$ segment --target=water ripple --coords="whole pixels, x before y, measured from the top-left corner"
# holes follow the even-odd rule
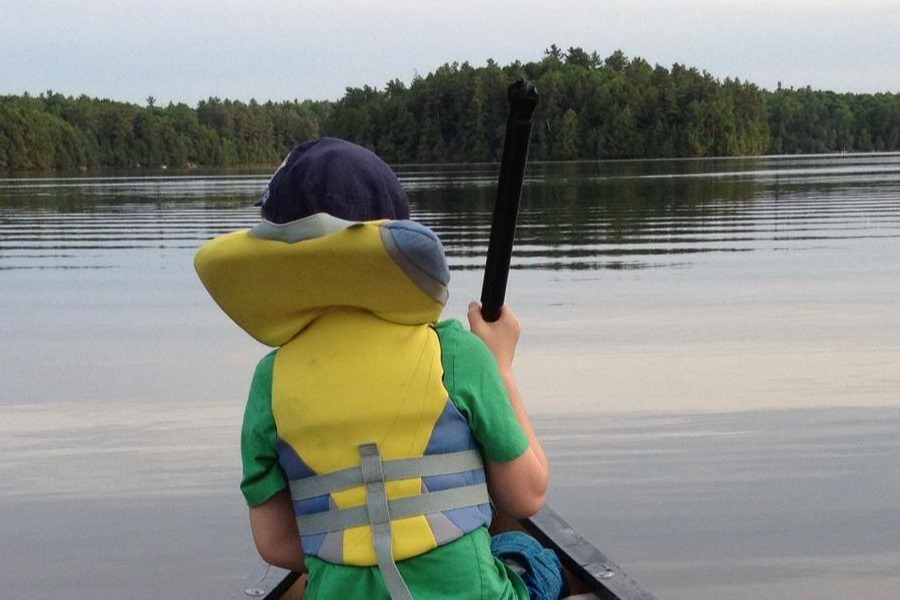
[[[682,268],[706,254],[821,250],[825,241],[833,250],[860,241],[894,240],[900,237],[900,154],[690,161],[630,161],[599,163],[534,164],[528,172],[512,268],[526,270],[641,269],[670,265]],[[185,250],[221,233],[251,226],[258,217],[251,201],[264,186],[268,172],[84,177],[24,177],[0,179],[0,265],[1,269],[109,267],[120,263],[118,253],[138,249]],[[462,270],[481,268],[490,230],[496,165],[410,166],[397,169],[410,194],[414,217],[437,230],[444,241],[452,268]]]

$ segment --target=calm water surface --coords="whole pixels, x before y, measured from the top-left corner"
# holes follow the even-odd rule
[[[553,505],[661,598],[896,598],[900,577],[900,343],[900,154],[692,161],[647,161],[530,166],[508,295],[526,327],[516,364],[526,398],[554,465]],[[230,323],[205,295],[190,266],[196,246],[214,235],[252,225],[256,217],[249,200],[263,188],[269,172],[187,173],[0,178],[0,536],[0,598],[228,598],[255,564],[240,493],[237,444],[243,402],[254,363],[266,351]],[[447,317],[463,317],[467,300],[478,296],[494,192],[495,166],[400,167],[417,218],[437,230],[445,242],[453,273]]]

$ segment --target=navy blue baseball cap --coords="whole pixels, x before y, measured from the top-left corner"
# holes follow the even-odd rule
[[[358,145],[335,138],[322,138],[305,142],[293,149],[272,177],[265,191],[256,205],[262,207],[267,220],[277,223],[285,223],[323,212],[342,219],[353,221],[368,221],[382,219],[409,219],[408,199],[396,175],[385,162],[372,152]]]

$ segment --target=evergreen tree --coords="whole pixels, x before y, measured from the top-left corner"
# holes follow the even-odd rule
[[[490,58],[483,67],[450,62],[408,83],[393,79],[381,90],[368,86],[349,88],[338,101],[243,102],[211,97],[192,107],[179,103],[161,107],[151,95],[144,106],[82,96],[68,97],[49,90],[39,95],[0,96],[0,170],[209,166],[275,164],[297,143],[323,134],[346,138],[374,150],[391,162],[498,161],[501,156],[507,111],[506,85],[521,76],[535,83],[541,95],[533,132],[531,157],[542,160],[723,156],[786,153],[900,150],[900,94],[839,94],[807,88],[766,91],[737,79],[718,80],[706,72],[676,63],[669,68],[626,56],[620,49],[605,58],[579,47],[561,48],[553,43],[537,62],[513,62],[502,67]]]

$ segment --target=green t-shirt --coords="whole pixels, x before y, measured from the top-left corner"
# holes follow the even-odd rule
[[[507,390],[490,351],[481,340],[469,332],[457,321],[444,321],[435,327],[440,341],[444,374],[443,382],[454,405],[466,419],[485,457],[496,462],[507,462],[521,456],[530,446],[509,402]],[[490,554],[490,538],[486,528],[480,528],[456,540],[422,555],[397,563],[401,573],[415,598],[431,600],[525,600],[529,594],[520,579]],[[262,504],[287,486],[287,479],[279,464],[276,446],[277,434],[271,405],[272,375],[276,351],[262,358],[256,369],[245,412],[241,444],[243,467],[242,491],[250,507]],[[306,599],[326,598],[390,600],[378,567],[357,567],[333,564],[310,556],[305,559],[310,574]]]

